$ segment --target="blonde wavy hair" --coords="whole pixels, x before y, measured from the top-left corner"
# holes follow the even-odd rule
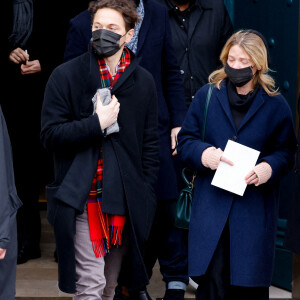
[[[268,66],[268,59],[267,50],[263,40],[256,34],[250,31],[244,30],[240,30],[232,35],[228,40],[222,50],[220,55],[220,59],[223,65],[221,69],[216,70],[209,75],[209,82],[216,85],[217,88],[220,89],[221,82],[228,77],[224,70],[224,68],[227,62],[229,52],[232,46],[237,45],[241,47],[250,57],[257,69],[253,79],[254,87],[258,84],[261,85],[268,95],[273,96],[279,94],[278,89],[279,88],[275,89],[275,80],[267,73],[271,71]]]

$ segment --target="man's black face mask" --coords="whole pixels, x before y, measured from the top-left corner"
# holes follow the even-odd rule
[[[93,48],[98,55],[102,57],[109,57],[115,54],[121,48],[120,44],[120,40],[122,37],[122,35],[113,32],[105,29],[100,29],[92,32],[92,42]]]

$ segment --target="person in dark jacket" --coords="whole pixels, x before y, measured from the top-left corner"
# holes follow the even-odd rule
[[[203,85],[207,83],[209,74],[221,65],[219,58],[222,49],[226,42],[233,32],[233,27],[223,0],[156,0],[167,7],[170,21],[170,26],[172,31],[173,45],[180,69],[181,75],[184,81],[185,95],[187,105],[189,106],[195,94]]]
[[[207,300],[225,299],[262,300],[269,299],[269,287],[271,283],[277,225],[279,190],[279,180],[293,167],[296,141],[291,111],[284,97],[275,90],[275,82],[269,74],[267,47],[260,35],[250,30],[241,30],[230,37],[223,49],[220,58],[224,67],[210,74],[210,82],[213,88],[208,108],[206,122],[205,141],[201,141],[205,104],[209,88],[208,84],[201,88],[196,94],[179,135],[178,153],[183,162],[197,171],[194,189],[191,219],[189,229],[189,274],[198,284],[196,299]],[[223,152],[229,139],[260,152],[257,163],[253,169],[245,172],[244,179],[247,187],[242,197],[210,184],[220,162],[231,165],[235,163],[224,156]]]
[[[15,185],[14,178],[13,160],[12,155],[10,140],[2,110],[0,105],[0,163],[1,167],[0,178],[0,237],[0,300],[15,300],[15,294],[16,273],[17,253],[17,233],[16,216],[17,210],[21,207],[22,203],[18,197]]]
[[[18,240],[18,264],[24,263],[31,259],[41,257],[40,244],[40,238],[41,230],[39,206],[38,204],[40,189],[40,176],[42,168],[42,158],[43,149],[39,139],[40,127],[40,115],[43,96],[44,84],[41,75],[40,53],[41,49],[39,45],[35,43],[39,35],[37,22],[38,18],[36,11],[38,1],[32,0],[21,1],[13,0],[11,2],[12,6],[11,15],[8,19],[10,33],[8,37],[6,63],[7,68],[5,89],[10,93],[11,97],[2,97],[1,104],[4,113],[12,147],[14,162],[15,181],[18,194],[23,203],[17,214]],[[22,124],[22,130],[20,130],[20,124]]]
[[[189,281],[187,273],[187,251],[182,234],[177,232],[174,235],[173,228],[176,202],[180,183],[177,179],[181,175],[175,174],[180,167],[177,160],[172,154],[176,144],[176,137],[187,111],[184,95],[183,83],[172,45],[172,40],[167,11],[165,7],[153,0],[135,0],[140,18],[140,22],[136,24],[134,37],[127,46],[140,58],[140,65],[149,71],[154,79],[158,96],[159,145],[160,149],[160,165],[158,181],[156,192],[158,203],[156,215],[147,246],[145,257],[145,262],[149,279],[154,265],[158,257],[163,278],[166,283],[166,293],[172,291],[172,295],[165,295],[165,300],[174,299],[174,291],[179,294],[178,299],[184,299],[184,290]],[[87,51],[87,47],[91,38],[90,15],[86,10],[70,20],[70,27],[66,40],[66,46],[64,58],[67,61]],[[140,295],[141,299],[150,299],[146,291]],[[126,267],[122,268],[126,274]]]
[[[48,203],[47,216],[54,229],[56,240],[59,270],[59,287],[62,291],[75,294],[75,299],[113,299],[115,289],[123,258],[126,253],[132,267],[126,278],[126,285],[137,290],[148,284],[148,278],[143,260],[145,244],[150,232],[156,206],[154,187],[157,179],[158,167],[158,134],[157,95],[154,81],[150,73],[139,65],[139,59],[124,45],[132,39],[137,15],[133,2],[126,0],[102,0],[93,3],[90,9],[92,20],[92,38],[88,52],[61,65],[54,70],[47,83],[42,112],[42,122],[41,139],[45,147],[54,153],[55,181],[47,187],[47,199]]]

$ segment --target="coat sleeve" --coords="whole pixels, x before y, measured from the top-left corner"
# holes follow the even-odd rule
[[[64,76],[56,69],[51,76],[46,86],[41,118],[41,141],[46,149],[50,151],[55,151],[70,148],[79,147],[84,148],[89,146],[94,142],[101,140],[103,136],[99,120],[97,114],[91,115],[85,118],[78,120],[74,118],[73,113],[72,99],[70,99],[70,91],[67,89]]]
[[[214,146],[208,143],[202,141],[202,135],[201,137],[203,123],[204,111],[206,98],[208,89],[208,85],[206,85],[197,92],[193,101],[191,104],[184,122],[182,127],[178,135],[178,146],[177,148],[180,159],[189,167],[195,170],[206,170],[207,168],[202,164],[201,159],[202,154],[205,149],[209,147]]]
[[[7,159],[6,155],[6,151],[10,148],[10,144],[8,148],[7,145],[8,141],[5,137],[4,129],[5,123],[3,115],[0,108],[0,164],[1,168],[0,177],[0,248],[6,249],[8,244],[10,240],[9,231],[10,233],[10,198],[8,186],[8,174],[6,166],[7,164],[6,159]]]
[[[274,183],[274,181],[278,181],[281,177],[287,174],[289,170],[291,170],[294,165],[295,159],[295,154],[297,147],[297,141],[293,124],[292,114],[285,99],[282,96],[282,101],[283,105],[281,105],[276,116],[281,116],[272,136],[273,138],[272,145],[274,145],[274,150],[268,154],[264,156],[260,157],[258,163],[265,161],[271,166],[272,170],[272,175],[268,183]]]
[[[74,18],[70,20],[69,27],[67,34],[66,41],[66,45],[64,55],[64,62],[68,61],[88,51],[88,44],[91,34],[92,33],[88,34],[90,29],[91,32],[91,23],[89,14],[87,11],[78,15]],[[86,18],[89,20],[88,22],[84,19]]]
[[[178,63],[175,54],[173,47],[171,32],[168,16],[167,10],[164,8],[165,31],[162,61],[163,83],[164,90],[166,101],[167,99],[171,120],[171,124],[172,128],[181,127],[187,112],[187,109],[184,92],[184,86],[183,81],[181,77]]]
[[[159,161],[158,133],[158,122],[157,101],[157,97],[155,85],[154,80],[151,88],[152,92],[149,100],[147,115],[145,122],[144,132],[143,137],[143,144],[142,157],[143,171],[145,178],[145,180],[154,192],[154,188],[158,177]]]

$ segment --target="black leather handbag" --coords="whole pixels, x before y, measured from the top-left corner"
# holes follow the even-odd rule
[[[192,203],[193,197],[193,193],[194,181],[197,175],[196,171],[186,167],[182,171],[182,179],[187,186],[181,190],[177,201],[176,210],[175,223],[175,227],[184,229],[188,229],[189,227],[191,212]],[[204,141],[205,137],[206,122],[207,114],[208,109],[211,96],[213,87],[212,83],[210,84],[206,99],[203,122],[202,131],[202,141]],[[190,181],[188,180],[188,176],[189,172],[192,177]]]

